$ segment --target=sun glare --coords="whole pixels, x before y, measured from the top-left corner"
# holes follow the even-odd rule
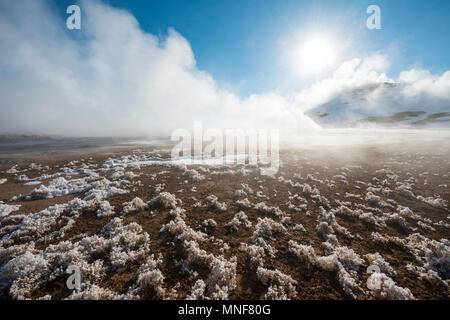
[[[299,45],[295,53],[294,62],[297,72],[302,75],[317,75],[327,70],[336,60],[336,48],[334,48],[333,43],[324,37],[312,37]]]

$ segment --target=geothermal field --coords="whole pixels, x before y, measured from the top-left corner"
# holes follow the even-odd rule
[[[448,205],[450,198],[450,150],[448,140],[425,143],[392,143],[364,145],[280,148],[280,169],[272,176],[262,174],[259,166],[244,164],[186,165],[170,161],[170,148],[149,145],[131,146],[79,152],[3,157],[0,168],[0,299],[450,299],[450,213]],[[76,272],[79,282],[75,287],[68,285]]]

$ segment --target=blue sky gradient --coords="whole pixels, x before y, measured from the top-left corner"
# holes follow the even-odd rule
[[[438,74],[450,69],[450,42],[448,38],[450,31],[450,1],[444,0],[425,1],[421,0],[369,1],[330,0],[326,1],[274,0],[217,0],[213,1],[201,0],[156,0],[142,1],[108,0],[108,4],[128,10],[136,17],[143,30],[164,37],[169,27],[173,27],[190,42],[199,68],[208,71],[221,86],[229,87],[241,95],[245,95],[284,88],[283,84],[286,80],[286,71],[280,62],[283,51],[283,43],[292,39],[300,39],[311,30],[319,30],[327,33],[331,33],[341,41],[350,42],[341,60],[362,57],[376,51],[390,56],[392,64],[388,74],[394,78],[400,71],[413,67],[426,69]],[[371,3],[381,7],[382,21],[382,30],[367,30],[366,25],[366,9]],[[66,6],[74,2],[69,0],[55,1],[55,7],[64,16]],[[286,88],[298,89],[311,79],[298,79],[288,84]]]

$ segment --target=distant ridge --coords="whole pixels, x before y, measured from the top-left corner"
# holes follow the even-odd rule
[[[315,122],[324,127],[357,127],[367,125],[374,125],[391,127],[399,126],[403,127],[407,126],[417,128],[434,126],[439,127],[450,127],[450,106],[446,105],[437,107],[419,106],[402,106],[397,103],[393,102],[389,106],[384,105],[376,106],[374,102],[370,103],[370,95],[376,92],[377,95],[389,97],[397,90],[402,89],[404,85],[397,83],[392,83],[386,82],[368,87],[351,90],[341,93],[326,103],[320,105],[306,112]]]

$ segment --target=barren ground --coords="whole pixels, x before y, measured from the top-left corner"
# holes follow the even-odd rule
[[[11,156],[0,165],[0,198],[0,263],[0,298],[5,299],[114,299],[353,299],[399,299],[403,298],[430,299],[450,299],[450,214],[448,204],[450,197],[450,154],[448,142],[424,145],[394,145],[336,148],[328,147],[281,151],[282,166],[274,177],[261,175],[259,168],[247,165],[181,167],[165,163],[148,165],[144,160],[170,157],[167,151],[145,147],[96,151],[85,154],[77,153],[15,158]],[[81,270],[81,289],[69,290],[65,284],[69,276],[65,271],[70,264]],[[379,267],[375,279],[380,286],[372,290],[367,287],[369,265]],[[23,186],[37,179],[41,184]]]

